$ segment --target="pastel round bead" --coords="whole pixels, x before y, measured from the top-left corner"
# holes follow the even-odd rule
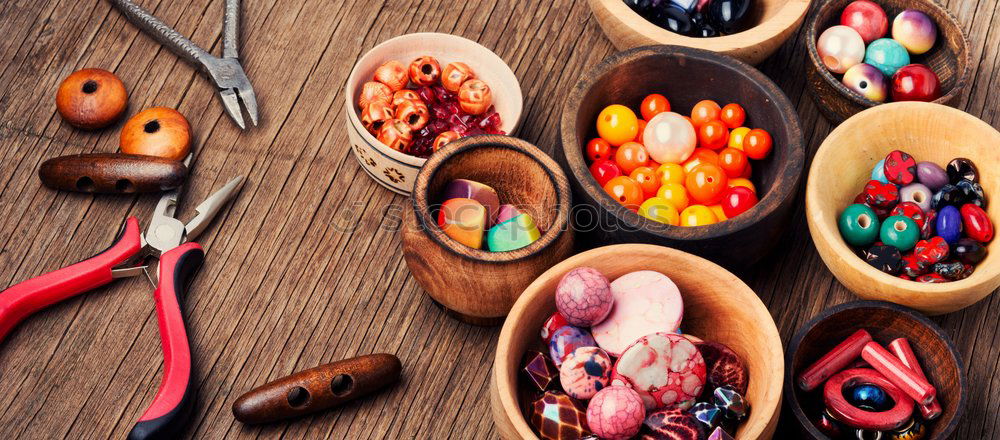
[[[608,317],[591,329],[598,346],[604,349],[612,356],[618,356],[636,340],[648,334],[659,332],[673,332],[679,327],[683,314],[683,300],[676,284],[666,276],[656,271],[639,271],[626,274],[613,281],[611,287],[614,304]]]
[[[950,245],[957,243],[961,235],[962,229],[962,218],[957,207],[950,205],[946,205],[939,210],[936,221],[936,228],[937,234],[941,237]]]
[[[884,38],[873,41],[868,47],[864,56],[864,62],[877,68],[887,77],[891,77],[902,67],[910,63],[910,58],[906,49],[898,42],[892,39],[887,38]]]
[[[936,73],[925,65],[919,64],[909,64],[899,69],[892,78],[892,96],[894,101],[917,101],[930,102],[938,99],[941,95],[941,90],[940,81]]]
[[[645,409],[641,399],[636,391],[623,386],[611,386],[598,392],[589,403],[586,413],[587,422],[592,432],[603,439],[617,440],[630,438],[638,433],[645,417]]]
[[[889,88],[887,80],[880,70],[868,64],[861,63],[853,66],[846,71],[842,80],[843,84],[853,91],[870,100],[877,102],[885,102],[889,94]]]
[[[697,145],[697,135],[691,122],[679,114],[672,112],[661,112],[648,121],[642,135],[644,145],[650,157],[658,163],[682,163],[690,157]]]
[[[904,252],[913,249],[920,237],[920,228],[911,218],[900,215],[888,217],[882,224],[881,228],[880,239],[884,244],[895,247]]]
[[[589,400],[598,392],[610,384],[613,365],[612,361],[605,351],[597,347],[580,347],[568,356],[559,368],[560,383],[564,391],[572,397],[583,400]]]
[[[852,204],[845,209],[838,222],[838,227],[842,236],[847,243],[854,246],[864,247],[873,243],[878,239],[880,228],[880,223],[878,218],[874,211],[869,207],[863,204]]]
[[[915,55],[923,54],[927,52],[933,47],[937,37],[937,27],[933,20],[926,14],[920,11],[912,9],[906,9],[896,16],[893,21],[892,30],[892,38],[897,41],[911,53]]]
[[[949,183],[948,175],[942,167],[933,162],[924,161],[917,164],[917,180],[931,190],[935,192],[945,185]]]
[[[865,0],[857,0],[847,5],[842,12],[840,24],[851,27],[856,30],[863,39],[866,44],[884,36],[888,30],[888,20],[885,11],[877,4],[871,1]]]
[[[561,366],[566,357],[580,347],[593,347],[597,345],[594,339],[587,330],[569,325],[566,325],[556,330],[553,334],[549,343],[549,348],[550,356],[557,367]]]
[[[824,65],[832,72],[842,74],[852,67],[862,62],[865,56],[865,43],[860,34],[854,29],[848,26],[838,25],[825,30],[820,36],[817,42],[817,51]]]
[[[689,409],[702,392],[707,378],[707,371],[704,359],[693,343],[683,336],[673,333],[654,333],[640,338],[624,352],[615,364],[612,379],[612,386],[622,385],[628,386],[637,391],[647,409],[672,408]]]
[[[884,167],[885,159],[883,158],[876,164],[871,173],[871,180],[875,180],[885,184],[889,183],[889,182],[886,176]]]
[[[612,309],[613,299],[609,282],[605,276],[595,269],[587,267],[580,267],[567,272],[563,277],[556,288],[555,297],[556,307],[570,325],[584,327],[590,327],[604,320]]]
[[[912,183],[903,187],[899,190],[900,198],[900,203],[907,202],[912,202],[918,205],[923,212],[928,212],[931,208],[933,193],[926,185],[919,183]]]

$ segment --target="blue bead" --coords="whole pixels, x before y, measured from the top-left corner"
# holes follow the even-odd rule
[[[895,404],[888,395],[885,390],[877,386],[869,384],[862,384],[856,386],[849,390],[849,402],[853,405],[859,408],[879,412],[889,410]]]
[[[898,42],[890,38],[881,38],[870,43],[867,49],[864,62],[877,68],[890,78],[903,66],[910,64],[909,52]]]
[[[947,205],[942,208],[938,213],[936,220],[936,233],[940,236],[950,245],[956,244],[961,235],[962,227],[962,222],[959,210],[955,206]]]
[[[871,180],[876,180],[882,183],[888,183],[888,180],[885,174],[884,165],[885,159],[881,159],[876,165],[873,169],[871,173]]]

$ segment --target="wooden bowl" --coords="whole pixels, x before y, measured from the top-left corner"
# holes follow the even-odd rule
[[[403,243],[404,258],[415,279],[434,300],[460,319],[474,324],[497,325],[508,312],[525,287],[544,271],[572,253],[574,232],[569,226],[571,195],[566,175],[548,155],[526,141],[506,136],[486,135],[464,138],[451,143],[431,156],[417,177],[412,197],[412,210],[407,210],[404,218]],[[468,179],[489,185],[497,191],[501,204],[512,204],[531,215],[543,233],[539,239],[527,247],[507,252],[492,252],[468,247],[450,238],[437,226],[437,207],[443,200],[436,199],[447,183],[458,178]]]
[[[443,68],[447,63],[459,61],[468,64],[479,78],[486,82],[492,89],[495,109],[502,119],[502,130],[509,134],[517,129],[522,118],[523,98],[518,80],[508,65],[492,51],[473,41],[454,35],[438,33],[414,33],[396,37],[379,44],[359,58],[347,80],[344,93],[344,111],[352,151],[364,171],[382,186],[401,195],[408,196],[412,190],[417,173],[427,160],[391,149],[380,142],[362,126],[357,104],[363,84],[371,80],[374,72],[380,65],[391,60],[397,60],[407,65],[413,60],[421,56],[428,55],[435,57]]]
[[[874,340],[885,346],[894,339],[904,337],[908,339],[930,382],[936,387],[938,400],[942,406],[943,412],[939,418],[929,424],[926,439],[946,439],[954,431],[963,413],[967,400],[962,362],[953,343],[947,334],[933,322],[912,309],[881,301],[857,301],[839,305],[826,310],[799,328],[793,337],[787,352],[784,395],[786,403],[794,414],[804,436],[814,439],[828,439],[812,423],[823,407],[821,391],[804,392],[795,385],[795,379],[799,373],[857,330],[863,328],[871,334]]]
[[[700,255],[728,267],[745,267],[757,261],[778,241],[789,218],[804,166],[804,149],[798,116],[786,96],[773,82],[751,66],[732,58],[704,50],[675,46],[649,46],[618,53],[608,58],[582,77],[572,91],[564,107],[561,123],[561,159],[567,164],[582,211],[574,215],[578,231],[589,231],[589,236],[600,243],[641,242],[666,245]],[[602,109],[611,104],[623,104],[637,110],[643,98],[652,93],[662,93],[668,98],[674,111],[687,114],[699,100],[711,99],[723,104],[737,102],[747,110],[747,127],[766,129],[774,138],[774,147],[769,157],[761,161],[753,161],[753,179],[761,201],[750,210],[725,222],[699,227],[683,227],[666,225],[639,216],[608,195],[592,176],[583,153],[584,144],[596,135],[596,119]]]
[[[573,256],[548,270],[526,288],[507,318],[500,333],[490,386],[494,421],[501,436],[506,439],[533,439],[537,438],[522,413],[517,398],[520,364],[526,350],[541,346],[540,330],[544,321],[555,312],[554,291],[559,281],[566,272],[581,266],[593,267],[612,280],[627,273],[639,270],[656,270],[668,276],[679,286],[685,305],[682,327],[685,333],[710,341],[720,342],[732,348],[747,364],[750,375],[749,387],[746,397],[752,408],[749,417],[738,429],[736,439],[770,439],[777,425],[783,380],[783,351],[780,337],[770,313],[754,292],[738,278],[718,265],[696,256],[674,249],[646,244],[625,244],[598,248]]]
[[[641,46],[658,44],[675,45],[708,50],[731,56],[751,64],[758,64],[776,51],[801,25],[812,0],[757,0],[758,8],[751,19],[755,25],[744,31],[736,34],[711,38],[696,38],[684,36],[659,27],[638,14],[629,7],[621,0],[587,0],[604,33],[620,51]]]
[[[890,24],[886,38],[891,38],[892,19],[905,9],[915,9],[925,13],[933,19],[939,29],[937,41],[928,53],[921,55],[911,55],[911,62],[925,64],[937,74],[941,83],[942,96],[933,102],[952,106],[958,103],[962,92],[968,85],[971,78],[971,64],[968,39],[954,15],[934,0],[873,0],[883,8],[888,16]],[[807,24],[806,44],[811,62],[807,64],[808,85],[812,96],[822,114],[831,122],[838,123],[861,111],[879,104],[847,88],[841,81],[842,75],[835,75],[824,66],[815,47],[820,34],[828,28],[839,24],[842,11],[852,0],[826,0]]]
[[[840,236],[837,224],[838,216],[863,189],[875,164],[893,150],[904,149],[918,161],[931,161],[943,166],[953,158],[964,157],[973,160],[983,172],[979,180],[987,195],[997,196],[1000,192],[1000,173],[992,171],[1000,169],[1000,156],[996,147],[1000,144],[1000,132],[975,117],[950,107],[931,103],[906,102],[885,104],[864,111],[850,118],[834,130],[820,146],[812,162],[806,190],[806,216],[811,234],[820,256],[837,279],[861,298],[888,301],[907,306],[928,314],[950,313],[966,307],[984,298],[1000,286],[1000,239],[987,244],[989,255],[977,267],[970,277],[959,281],[936,284],[905,281],[877,270],[857,256]],[[1000,220],[1000,203],[991,203],[986,211],[995,224]]]

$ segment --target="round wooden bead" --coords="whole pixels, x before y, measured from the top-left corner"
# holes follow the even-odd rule
[[[856,246],[867,246],[873,243],[878,239],[880,228],[880,223],[874,211],[869,207],[863,204],[852,204],[842,213],[838,222],[838,226],[841,234],[845,241],[851,245]]]
[[[111,124],[120,118],[126,110],[128,97],[125,87],[121,80],[111,72],[100,69],[82,69],[71,74],[61,83],[57,92],[56,101],[57,109],[61,116],[71,125],[80,129],[91,130],[102,128]]]
[[[602,390],[595,395],[588,405],[586,415],[588,425],[594,433],[603,439],[616,440],[630,438],[638,433],[645,417],[645,410],[642,400],[636,391],[623,386],[612,386]]]
[[[570,324],[577,326],[589,327],[599,323],[605,319],[611,310],[613,302],[610,284],[606,277],[595,269],[587,267],[580,267],[567,272],[560,281],[555,291],[555,300],[557,308]]]
[[[917,163],[917,179],[919,183],[923,184],[932,191],[937,191],[946,184],[949,184],[949,178],[945,170],[935,163],[926,161]]]
[[[902,251],[907,251],[913,248],[920,237],[920,228],[911,218],[900,215],[888,217],[881,225],[880,236],[881,241],[887,245],[893,246]]]
[[[982,243],[989,243],[992,239],[994,235],[994,230],[993,225],[987,213],[977,205],[969,203],[962,206],[960,212],[962,219],[962,224],[966,234],[971,238]]]
[[[969,180],[975,182],[979,182],[979,172],[977,167],[970,159],[964,158],[956,158],[949,162],[946,168],[950,183],[956,184],[962,179]]]
[[[888,180],[893,183],[899,185],[907,185],[913,182],[916,176],[916,161],[908,154],[900,150],[896,150],[889,153],[885,159],[884,166],[885,174]]]
[[[859,33],[854,29],[848,26],[838,25],[825,30],[820,36],[816,45],[819,56],[826,67],[832,72],[842,74],[852,67],[862,62],[865,56],[865,42]]]
[[[949,205],[943,207],[938,213],[936,224],[936,233],[940,236],[950,245],[956,243],[961,236],[962,228],[962,219],[958,209],[953,206]]]
[[[140,112],[128,120],[122,129],[120,140],[120,148],[123,153],[161,157],[174,160],[183,160],[189,153],[191,146],[191,128],[187,120],[181,113],[174,109],[163,107],[153,107]]]
[[[648,409],[671,408],[689,409],[703,390],[707,375],[705,362],[697,348],[685,337],[672,333],[655,333],[640,338],[624,352],[615,364],[612,379],[612,385],[628,386],[637,391]]]

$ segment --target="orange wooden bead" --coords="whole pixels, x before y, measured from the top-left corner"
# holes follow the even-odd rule
[[[190,125],[186,119],[181,113],[174,109],[163,107],[153,107],[142,111],[135,115],[127,121],[122,129],[120,137],[120,148],[123,153],[161,157],[174,160],[183,160],[190,151],[192,138]]]
[[[70,75],[61,83],[57,92],[56,101],[57,109],[64,120],[71,125],[80,129],[91,130],[102,128],[112,124],[123,115],[127,107],[128,96],[124,85],[118,77],[109,71],[98,69],[82,69]]]

